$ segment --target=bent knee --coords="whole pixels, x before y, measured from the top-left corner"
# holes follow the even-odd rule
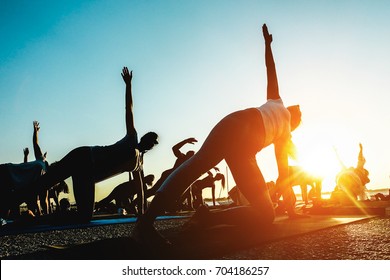
[[[261,224],[272,224],[275,219],[275,213],[273,205],[271,201],[267,201],[267,202],[261,204],[253,205],[253,208],[257,215],[259,220]]]

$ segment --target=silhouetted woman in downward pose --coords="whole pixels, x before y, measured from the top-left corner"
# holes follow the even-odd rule
[[[148,249],[153,247],[170,243],[156,231],[153,224],[157,216],[163,213],[166,206],[173,200],[177,199],[186,188],[200,176],[215,166],[224,159],[228,165],[231,171],[238,188],[251,205],[238,207],[219,212],[210,212],[203,218],[210,223],[249,224],[254,226],[271,224],[275,217],[273,205],[265,181],[256,161],[256,154],[269,145],[274,144],[276,158],[279,174],[276,184],[277,189],[284,191],[289,189],[288,166],[288,157],[291,144],[291,133],[301,122],[301,113],[298,105],[286,108],[280,99],[275,65],[271,48],[272,37],[264,23],[263,30],[265,45],[265,58],[267,70],[267,101],[264,105],[234,112],[223,118],[211,131],[199,151],[173,172],[162,185],[145,214],[138,221],[132,233],[133,238]],[[294,209],[290,207],[289,216],[294,216]]]

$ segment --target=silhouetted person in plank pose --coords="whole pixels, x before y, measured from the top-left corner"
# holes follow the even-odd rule
[[[203,194],[203,190],[207,188],[211,188],[211,192],[212,196],[213,206],[216,206],[215,191],[215,182],[221,180],[222,189],[226,188],[225,187],[225,176],[221,173],[220,173],[218,167],[213,167],[217,172],[214,177],[213,172],[208,171],[206,176],[195,181],[181,196],[176,205],[176,209],[178,210],[182,209],[187,210],[192,209],[190,210],[195,210],[203,205],[208,206],[204,203]]]
[[[338,157],[342,170],[336,176],[336,186],[330,198],[334,201],[345,205],[352,204],[359,199],[360,200],[365,200],[370,199],[366,193],[366,184],[370,182],[368,170],[364,168],[366,160],[363,154],[363,146],[359,142],[359,150],[358,161],[356,167],[347,168],[344,164],[339,157]]]
[[[128,71],[127,66],[122,69],[122,77],[126,85],[126,111],[125,115],[126,121],[126,135],[120,140],[114,144],[107,146],[85,146],[76,148],[70,152],[54,166],[34,184],[34,190],[38,190],[47,189],[59,182],[69,177],[72,177],[74,195],[76,200],[78,221],[83,222],[89,221],[92,217],[94,208],[95,190],[95,183],[99,182],[126,171],[130,172],[139,168],[141,155],[155,146],[158,142],[158,137],[156,133],[152,132],[147,133],[138,141],[137,132],[134,125],[132,89],[132,72]]]
[[[69,194],[69,187],[65,181],[61,181],[61,182],[56,184],[56,185],[49,189],[48,194],[49,209],[49,213],[53,213],[55,211],[50,203],[50,201],[51,197],[54,201],[55,205],[55,210],[58,211],[60,210],[59,196],[61,192],[65,194]],[[53,166],[54,162],[51,166]]]
[[[192,157],[175,170],[164,182],[156,194],[147,211],[137,222],[132,234],[133,238],[139,243],[150,249],[170,243],[156,231],[153,225],[157,216],[161,214],[170,202],[178,199],[183,192],[199,177],[224,159],[228,165],[231,171],[238,188],[251,205],[232,208],[225,211],[209,212],[205,218],[210,224],[221,223],[244,225],[252,225],[257,222],[256,226],[272,224],[275,216],[273,205],[265,181],[256,161],[256,154],[269,145],[274,144],[275,153],[279,174],[276,184],[279,193],[283,194],[285,190],[291,189],[289,182],[288,165],[289,152],[292,145],[291,138],[291,133],[301,122],[301,113],[298,105],[286,108],[280,98],[276,70],[271,48],[272,36],[268,32],[267,26],[263,24],[263,33],[265,41],[265,58],[267,70],[267,102],[262,106],[234,112],[223,118],[211,131],[199,151]],[[294,205],[287,210],[291,218],[295,216]]]
[[[117,208],[125,208],[128,213],[135,212],[131,204],[135,200],[134,198],[137,194],[137,182],[133,180],[129,180],[120,184],[114,188],[108,196],[96,203],[95,209],[101,209],[109,206],[110,202],[114,200]],[[151,174],[144,177],[143,183],[148,187],[152,187],[155,176]]]
[[[204,205],[203,196],[203,190],[207,188],[211,188],[212,197],[213,205],[214,206],[216,205],[215,194],[215,182],[220,180],[221,182],[222,188],[225,188],[225,178],[223,174],[219,172],[217,172],[215,176],[213,175],[211,171],[207,171],[207,176],[201,179],[195,181],[191,186],[192,205],[193,209],[197,209],[199,206]],[[215,167],[216,170],[219,171],[218,168]]]

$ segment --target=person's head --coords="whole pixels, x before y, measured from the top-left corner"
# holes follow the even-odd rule
[[[62,192],[66,194],[69,194],[69,187],[65,181],[62,181],[58,183],[55,187],[58,192]]]
[[[185,154],[187,158],[188,158],[192,157],[195,153],[195,152],[191,150],[189,151]]]
[[[142,152],[144,152],[150,150],[157,144],[158,144],[158,135],[154,132],[149,132],[147,133],[141,137],[139,144],[139,147]]]
[[[66,212],[71,210],[71,205],[68,198],[62,198],[59,203],[60,205],[60,211],[62,212]]]
[[[357,168],[354,170],[355,172],[359,177],[361,181],[362,185],[365,185],[370,182],[369,175],[369,171],[367,169],[361,168]]]
[[[152,174],[150,174],[144,177],[144,183],[149,186],[152,186],[153,184],[153,180],[154,182],[155,176]]]
[[[216,173],[216,174],[214,178],[215,182],[216,181],[220,180],[221,182],[222,189],[225,189],[225,176],[221,173]]]
[[[287,107],[288,112],[289,110],[290,116],[290,121],[291,131],[293,131],[298,127],[301,122],[301,113],[299,105],[295,105]]]

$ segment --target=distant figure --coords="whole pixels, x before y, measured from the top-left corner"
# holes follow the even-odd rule
[[[59,209],[59,204],[58,197],[61,192],[68,194],[69,192],[69,188],[65,181],[61,181],[63,182],[58,183],[52,187],[48,190],[44,190],[37,195],[32,195],[31,198],[26,201],[29,210],[31,210],[34,216],[38,216],[53,213],[53,208],[50,202],[51,198],[53,199],[56,205],[56,209]],[[29,151],[27,147],[24,150],[24,162],[27,162],[28,160]],[[47,170],[51,168],[55,163],[55,162],[49,165]]]
[[[76,200],[78,220],[81,222],[86,222],[91,220],[94,208],[95,188],[95,183],[99,182],[126,171],[132,171],[137,169],[140,164],[140,155],[151,149],[158,143],[157,138],[157,134],[153,132],[149,132],[144,135],[139,142],[134,124],[133,114],[132,83],[132,72],[128,71],[127,66],[122,69],[122,77],[126,85],[126,135],[119,141],[114,144],[107,146],[85,146],[76,148],[70,152],[54,166],[32,186],[33,191],[39,191],[47,189],[69,177],[72,177],[74,194]]]
[[[300,186],[301,189],[302,199],[306,205],[307,204],[309,203],[309,196],[307,190],[307,186],[311,186],[311,196],[315,196],[317,200],[318,199],[321,199],[322,183],[322,178],[318,176],[315,176],[302,169],[301,167],[297,166],[289,166],[289,174],[291,183],[290,183],[292,187],[295,186]]]
[[[186,153],[181,152],[180,149],[186,144],[193,144],[197,142],[196,138],[191,137],[183,140],[172,147],[173,154],[177,157],[176,158],[174,165],[169,169],[164,171],[161,175],[157,182],[150,188],[145,190],[145,193],[144,198],[147,199],[155,195],[156,191],[161,187],[161,185],[170,174],[185,161],[190,158],[194,155],[194,151],[191,150]],[[137,204],[138,206],[139,201],[137,197],[135,201],[131,202],[130,209],[133,209],[135,204]],[[170,205],[174,208],[177,206],[175,205]],[[176,209],[171,209],[171,211],[175,211]]]
[[[161,175],[160,179],[155,183],[153,187],[146,192],[146,196],[148,197],[153,196],[156,192],[161,186],[162,184],[171,173],[183,163],[192,157],[195,153],[195,152],[191,150],[184,154],[179,150],[186,144],[193,144],[197,142],[196,138],[191,137],[183,140],[172,147],[173,154],[176,156],[176,160],[172,168],[169,169],[164,171]]]
[[[208,175],[204,178],[197,180],[192,184],[190,188],[192,196],[192,208],[196,210],[198,207],[204,204],[203,197],[202,193],[205,188],[211,188],[213,206],[216,206],[215,193],[215,182],[220,180],[222,185],[223,190],[225,187],[225,178],[223,174],[219,172],[214,176],[209,170],[207,173]]]
[[[130,180],[120,184],[114,188],[108,196],[96,203],[95,209],[102,209],[108,207],[111,201],[115,200],[116,208],[124,208],[129,213],[134,212],[134,208],[130,205],[134,200],[134,198],[137,194],[137,184],[134,180]],[[150,174],[150,175],[145,176],[143,183],[147,186],[152,187],[154,179],[154,175]]]
[[[239,189],[251,205],[227,209],[225,211],[209,212],[203,222],[210,224],[215,224],[219,223],[256,226],[272,224],[275,216],[273,205],[265,181],[256,161],[256,154],[269,145],[274,144],[276,161],[278,166],[279,175],[276,185],[278,192],[283,194],[290,189],[288,171],[288,156],[292,147],[291,132],[300,124],[301,116],[299,106],[285,107],[279,95],[277,76],[271,48],[272,36],[268,32],[267,26],[263,24],[263,32],[265,43],[265,56],[268,82],[267,91],[267,102],[262,106],[234,112],[222,119],[212,130],[198,152],[169,175],[157,192],[146,213],[139,218],[132,233],[133,238],[138,242],[151,249],[169,242],[157,232],[153,225],[156,217],[164,212],[166,205],[177,200],[184,191],[198,178],[224,159],[228,165]],[[298,217],[292,204],[288,210],[290,217]]]
[[[36,121],[33,122],[33,147],[34,149],[35,161],[27,162],[27,158],[29,152],[28,148],[24,149],[24,162],[19,164],[8,163],[0,165],[0,214],[2,218],[6,219],[11,208],[15,211],[19,212],[19,205],[24,202],[30,203],[29,207],[33,208],[37,207],[37,200],[38,190],[32,189],[31,184],[40,178],[47,170],[49,165],[46,160],[46,152],[44,155],[42,152],[38,142],[39,123]],[[36,206],[32,206],[33,203]]]
[[[225,187],[225,178],[223,174],[219,172],[219,169],[216,167],[213,168],[218,171],[215,176],[213,175],[211,171],[207,171],[207,176],[197,180],[183,193],[177,202],[176,209],[171,209],[173,210],[168,209],[169,212],[174,212],[174,210],[195,210],[201,206],[201,205],[205,205],[203,197],[203,190],[207,188],[211,188],[211,192],[212,196],[213,206],[216,206],[215,193],[215,182],[220,180],[223,190]]]
[[[43,214],[47,214],[47,206],[48,204],[47,191],[45,191],[39,194],[34,194],[25,201],[27,205],[28,210],[29,210],[35,215],[29,215],[32,216],[39,216]],[[27,147],[23,150],[24,158],[23,162],[26,163],[28,162],[29,150]],[[18,202],[17,205],[18,210],[20,206]],[[33,136],[33,141],[34,143],[35,139]],[[46,158],[46,154],[45,152],[45,156]],[[35,127],[35,122],[34,125]]]
[[[71,211],[71,205],[68,198],[62,198],[59,202],[59,209],[61,213],[62,211],[62,213]]]
[[[50,202],[51,199],[55,200],[54,201],[56,210],[58,210],[60,209],[59,198],[60,193],[69,194],[69,187],[65,181],[61,181],[48,190],[48,201]],[[50,203],[49,204],[49,213],[53,213],[54,211]],[[54,163],[48,168],[50,169],[55,163]]]
[[[345,205],[353,204],[356,200],[366,200],[368,199],[366,186],[365,185],[370,182],[369,173],[364,167],[366,160],[363,155],[363,148],[362,144],[359,144],[360,149],[359,153],[357,166],[355,167],[346,168],[344,164],[341,172],[336,176],[336,186],[331,196],[332,200]]]
[[[381,193],[377,193],[374,195],[375,199],[376,200],[385,201],[389,201],[390,199],[390,188],[389,190],[388,193],[389,191],[388,195],[385,195]]]

